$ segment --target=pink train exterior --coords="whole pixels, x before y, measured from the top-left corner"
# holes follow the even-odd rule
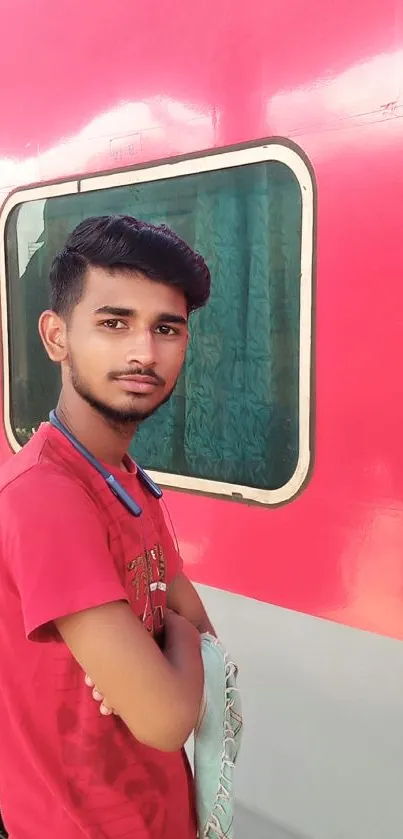
[[[351,2],[228,0],[121,2],[7,1],[1,7],[0,186],[2,230],[13,199],[24,187],[52,184],[198,153],[202,159],[211,150],[240,148],[247,162],[251,144],[274,146],[295,162],[312,193],[304,258],[313,290],[313,319],[305,325],[308,357],[302,407],[305,460],[301,465],[299,491],[285,503],[243,504],[229,497],[169,488],[165,492],[190,577],[197,583],[221,636],[239,664],[245,711],[245,739],[237,773],[237,836],[270,839],[395,839],[402,834],[403,728],[403,390],[402,379],[403,315],[403,0],[358,0]],[[5,459],[12,451],[5,403],[0,434],[0,455]]]

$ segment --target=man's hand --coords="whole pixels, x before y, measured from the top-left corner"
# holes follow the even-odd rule
[[[201,600],[193,585],[185,574],[182,572],[169,584],[167,592],[167,604],[170,609],[182,616],[196,626],[200,633],[209,633],[215,636],[216,634],[205,610]]]
[[[185,617],[170,608],[164,608],[164,628],[165,636],[163,652],[165,656],[168,660],[175,655],[177,650],[181,648],[181,644],[184,638],[188,638],[194,644],[196,648],[200,649],[200,637],[197,627]]]

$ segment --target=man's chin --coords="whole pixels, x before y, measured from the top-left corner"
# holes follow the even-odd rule
[[[161,406],[159,404],[155,406],[130,406],[118,408],[114,408],[111,406],[99,406],[99,412],[103,414],[107,418],[117,423],[126,424],[137,424],[142,422],[152,416],[157,409]]]
[[[122,415],[132,416],[134,421],[139,422],[147,419],[151,416],[165,403],[166,399],[156,402],[137,396],[128,403],[122,407]]]
[[[166,402],[170,395],[156,404],[140,398],[132,399],[124,405],[115,406],[99,403],[93,406],[107,419],[118,424],[137,424],[142,422],[150,417]]]
[[[132,416],[132,422],[142,422],[150,417],[165,404],[170,400],[174,390],[173,386],[170,391],[165,394],[162,399],[160,397],[157,402],[144,396],[135,395],[128,403],[127,401],[122,412],[127,416]]]

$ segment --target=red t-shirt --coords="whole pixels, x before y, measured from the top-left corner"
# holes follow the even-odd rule
[[[29,443],[0,470],[0,808],[11,839],[83,839],[195,839],[193,784],[185,752],[163,753],[138,743],[118,716],[102,716],[80,668],[56,632],[53,622],[57,617],[125,598],[139,617],[144,613],[148,594],[146,562],[155,580],[170,582],[180,570],[180,560],[166,526],[159,502],[142,487],[130,460],[129,471],[111,470],[144,510],[140,518],[134,518],[114,496],[100,476],[55,428],[43,424]],[[165,593],[157,589],[152,606],[164,605]]]

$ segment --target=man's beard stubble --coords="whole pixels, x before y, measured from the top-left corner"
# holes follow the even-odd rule
[[[81,379],[71,356],[69,362],[71,383],[76,393],[104,418],[108,423],[114,427],[119,426],[129,426],[141,422],[149,417],[170,399],[174,390],[176,383],[158,404],[148,411],[142,411],[134,408],[128,409],[117,409],[96,397]]]

